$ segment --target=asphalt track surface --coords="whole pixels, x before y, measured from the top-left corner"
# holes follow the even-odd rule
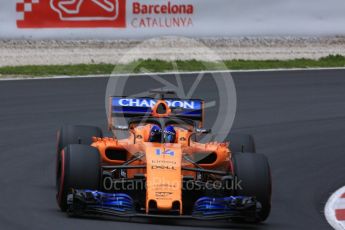
[[[258,152],[265,153],[268,157],[272,168],[273,189],[272,214],[265,223],[258,225],[244,225],[229,223],[190,221],[168,221],[140,220],[133,222],[93,219],[81,219],[69,218],[58,210],[55,200],[54,174],[55,170],[55,132],[62,123],[88,124],[106,127],[106,119],[104,109],[104,93],[108,78],[5,81],[0,81],[0,186],[0,229],[127,229],[156,230],[223,228],[240,229],[330,229],[322,212],[325,202],[330,194],[345,183],[345,70],[326,70],[324,71],[295,71],[247,73],[233,74],[238,94],[238,108],[233,131],[244,133],[252,133],[256,139]],[[143,77],[141,84],[147,84],[148,80]]]

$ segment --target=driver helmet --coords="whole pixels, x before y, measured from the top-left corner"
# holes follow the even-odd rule
[[[149,138],[149,142],[161,142],[162,132],[162,131],[160,127],[156,125],[155,125],[151,128]]]
[[[176,132],[173,126],[167,126],[164,130],[164,142],[167,143],[175,143],[176,136]]]

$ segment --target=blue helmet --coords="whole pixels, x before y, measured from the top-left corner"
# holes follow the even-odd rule
[[[164,142],[167,143],[174,143],[176,138],[176,132],[173,126],[167,126],[164,131]]]
[[[162,131],[160,127],[156,125],[155,125],[151,128],[149,138],[149,142],[161,142],[162,135]]]

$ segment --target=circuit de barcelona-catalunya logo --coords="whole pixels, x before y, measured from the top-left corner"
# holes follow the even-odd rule
[[[74,28],[72,27],[78,28],[87,27],[91,28],[102,27],[116,27],[121,28],[126,27],[126,0],[21,0],[17,3],[16,10],[18,14],[17,23],[18,28]]]

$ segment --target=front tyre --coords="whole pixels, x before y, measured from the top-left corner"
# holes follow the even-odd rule
[[[255,222],[265,221],[268,217],[270,213],[271,205],[271,177],[269,164],[267,159],[265,155],[261,154],[243,153],[232,153],[232,158],[234,169],[235,176],[236,176],[238,181],[240,181],[240,186],[236,190],[236,195],[241,196],[245,196],[256,197],[257,201],[259,201],[262,207],[260,212],[259,212]]]
[[[89,146],[83,145],[77,145],[73,144],[66,147],[59,153],[57,161],[56,184],[57,194],[56,198],[59,206],[62,211],[67,211],[67,196],[71,188],[72,189],[83,189],[98,190],[100,185],[101,168],[100,167],[100,155],[98,149]]]

